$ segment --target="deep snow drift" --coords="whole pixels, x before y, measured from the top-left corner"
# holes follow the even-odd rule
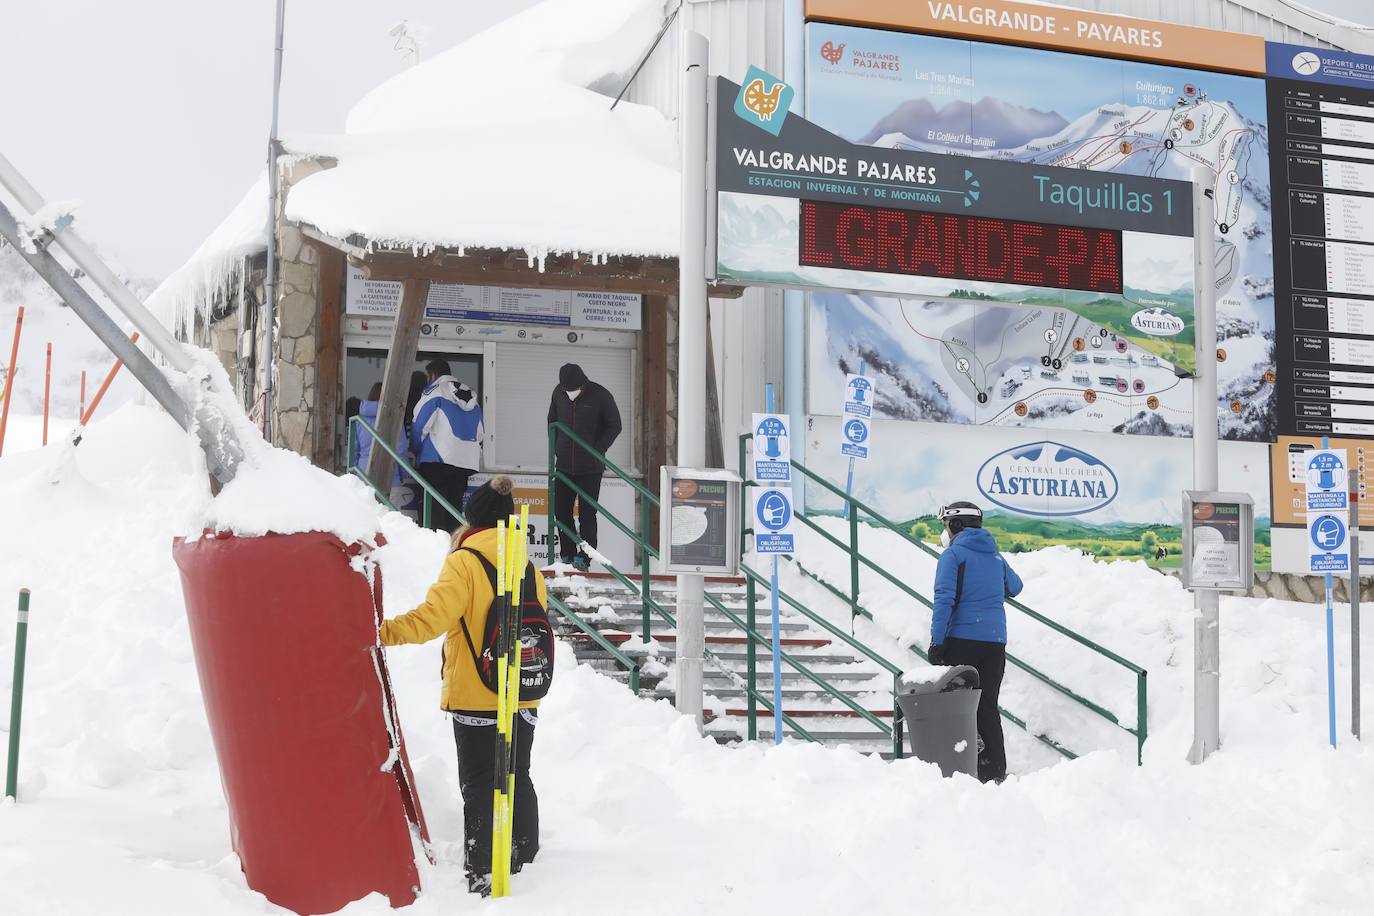
[[[1110,749],[985,787],[911,760],[893,764],[810,746],[722,748],[702,739],[665,704],[633,700],[624,687],[574,665],[566,646],[534,747],[534,778],[540,790],[544,850],[519,877],[503,913],[878,912],[1363,912],[1374,889],[1374,755],[1347,739],[1336,753],[1327,748],[1318,610],[1273,602],[1231,601],[1223,605],[1224,749],[1202,768],[1183,763],[1190,712],[1174,676],[1160,670],[1157,735],[1142,769],[1128,750]],[[170,539],[205,514],[208,496],[193,446],[163,415],[129,404],[94,423],[80,447],[56,446],[0,459],[0,499],[8,523],[0,532],[0,710],[8,710],[13,597],[20,584],[34,589],[20,804],[0,807],[0,913],[279,913],[246,887],[230,848],[226,814],[199,694]],[[439,864],[422,868],[424,891],[413,912],[439,914],[488,907],[461,888],[461,822],[451,730],[437,708],[439,647],[389,649],[403,725]],[[1187,666],[1192,631],[1165,632],[1180,619],[1176,598],[1146,587],[1127,566],[1103,567],[1061,550],[1017,558],[1030,590],[1055,586],[1066,596],[1092,588],[1103,639],[1116,634],[1130,646],[1160,645],[1142,663]],[[346,513],[371,512],[390,542],[382,553],[388,616],[419,600],[443,558],[446,539],[358,503]],[[374,898],[351,905],[347,913],[389,913],[385,900]]]

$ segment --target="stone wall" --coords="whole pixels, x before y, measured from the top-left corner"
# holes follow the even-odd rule
[[[300,160],[283,163],[276,224],[278,250],[273,379],[272,443],[310,458],[314,453],[317,424],[315,414],[318,401],[316,356],[318,349],[320,281],[319,270],[320,258],[316,243],[306,238],[299,227],[285,221],[284,211],[290,188],[308,176],[333,166],[333,160]],[[266,354],[265,322],[258,322],[256,353]],[[256,404],[261,395],[261,371],[255,377],[252,403]]]
[[[1324,603],[1324,578],[1320,576],[1308,576],[1271,572],[1257,572],[1255,576],[1255,584],[1249,596],[1257,598],[1265,598],[1312,603]],[[1348,603],[1349,585],[1348,575],[1333,579],[1333,600],[1340,603]],[[1374,602],[1374,579],[1361,578],[1361,603]],[[1178,577],[1179,570],[1167,570],[1166,574]]]

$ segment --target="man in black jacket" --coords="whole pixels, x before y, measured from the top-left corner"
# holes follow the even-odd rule
[[[588,379],[579,365],[568,363],[559,368],[559,385],[553,390],[547,423],[561,422],[604,456],[622,431],[621,418],[613,396],[605,387]],[[555,479],[553,514],[562,527],[558,532],[560,562],[568,563],[583,571],[589,568],[590,560],[578,545],[582,541],[594,549],[597,545],[597,509],[584,500],[563,479]],[[556,467],[590,498],[599,500],[604,464],[560,430],[556,442]],[[570,537],[567,530],[577,530],[578,538]],[[575,520],[574,501],[579,503]]]

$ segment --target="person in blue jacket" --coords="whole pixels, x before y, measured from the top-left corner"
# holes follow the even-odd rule
[[[414,408],[409,443],[416,457],[418,475],[431,485],[460,513],[470,477],[479,470],[482,440],[484,431],[483,413],[475,392],[452,376],[449,362],[435,358],[426,365],[427,384]],[[431,508],[431,528],[451,532],[459,520],[436,502]]]
[[[390,485],[388,496],[393,505],[399,510],[408,514],[413,509],[411,492],[409,488],[410,479],[396,464]],[[359,426],[354,436],[351,463],[366,473],[373,444],[373,436],[365,427]],[[382,384],[378,381],[371,388],[367,399],[359,402],[357,413],[373,428],[377,426]],[[406,436],[404,429],[396,441],[395,449],[408,463],[413,459],[406,443]]]
[[[1005,666],[1007,634],[1004,599],[1019,594],[1024,583],[998,551],[994,538],[983,527],[983,511],[973,503],[960,501],[941,507],[938,515],[944,527],[940,541],[946,546],[937,563],[929,659],[935,665],[972,665],[978,672],[982,692],[977,713],[979,739],[978,776],[981,781],[1002,781],[1006,775],[1006,760],[998,701]]]

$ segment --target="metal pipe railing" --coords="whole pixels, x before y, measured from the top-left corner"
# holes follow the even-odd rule
[[[799,520],[829,543],[847,554],[850,561],[850,595],[846,596],[823,578],[797,564],[800,570],[850,606],[851,613],[873,618],[860,601],[859,569],[861,564],[880,575],[903,593],[927,607],[934,607],[932,602],[864,555],[859,546],[857,513],[861,510],[880,527],[893,531],[930,556],[938,559],[939,553],[909,532],[823,477],[793,460],[791,465],[807,478],[843,501],[847,508],[849,543],[845,543],[806,515],[796,515]],[[1122,724],[1118,716],[1062,684],[1009,652],[1007,658],[1011,663],[1085,708],[1136,738],[1138,763],[1143,760],[1143,747],[1148,734],[1148,722],[1146,670],[1118,654],[1013,599],[1006,599],[1009,605],[1060,634],[1135,674],[1137,699],[1137,723],[1133,729]],[[753,435],[747,433],[739,437],[740,468],[747,467],[747,445]],[[1035,735],[1039,740],[1063,752],[1062,746],[1046,735]],[[1024,722],[1006,710],[998,708],[1004,717],[1024,728]],[[925,652],[914,645],[908,649],[925,658]],[[741,524],[741,539],[745,537],[748,525]]]

